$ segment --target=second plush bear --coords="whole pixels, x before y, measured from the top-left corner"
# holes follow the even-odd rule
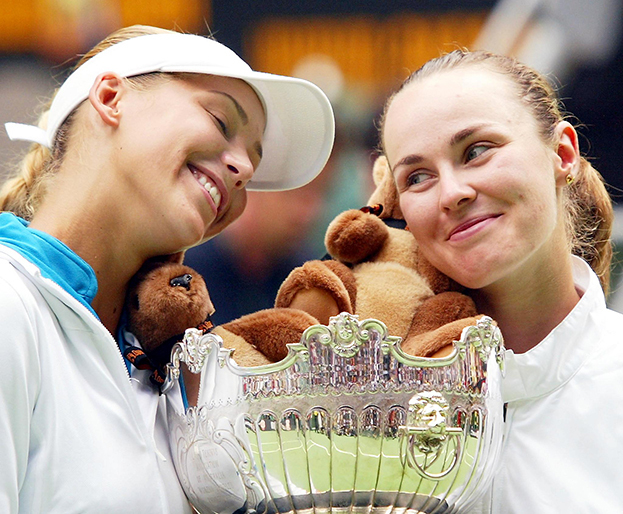
[[[356,314],[362,319],[373,318],[383,321],[391,334],[403,338],[402,348],[413,355],[435,357],[450,353],[452,341],[459,338],[463,328],[475,323],[476,309],[472,300],[460,291],[460,286],[433,267],[420,253],[415,240],[405,228],[391,171],[385,158],[381,155],[374,164],[373,175],[376,188],[369,202],[370,206],[360,210],[348,210],[337,216],[328,227],[325,239],[327,250],[334,260],[310,261],[292,271],[282,285],[277,296],[275,307],[300,309],[312,315],[322,323],[327,325],[329,317],[344,311]]]

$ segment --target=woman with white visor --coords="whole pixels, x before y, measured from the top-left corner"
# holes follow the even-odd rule
[[[0,304],[0,349],[2,356],[0,391],[0,511],[4,513],[192,513],[174,472],[168,446],[161,400],[153,388],[131,378],[134,369],[124,361],[117,339],[128,283],[146,261],[178,253],[218,234],[244,211],[247,190],[287,190],[307,184],[323,169],[332,148],[334,133],[333,113],[327,98],[314,84],[298,79],[255,72],[233,52],[212,39],[136,25],[116,32],[88,52],[58,90],[38,127],[7,123],[9,138],[34,142],[16,174],[5,183],[0,198]]]

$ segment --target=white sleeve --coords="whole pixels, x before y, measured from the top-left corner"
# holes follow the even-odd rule
[[[19,492],[26,474],[31,433],[31,420],[39,389],[40,377],[36,327],[32,321],[34,302],[27,306],[29,293],[25,290],[21,295],[11,283],[0,276],[0,508],[0,512],[12,514],[19,512]]]

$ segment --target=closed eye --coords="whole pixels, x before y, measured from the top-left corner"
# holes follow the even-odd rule
[[[212,113],[209,114],[213,117],[213,118],[219,127],[220,130],[226,138],[229,136],[229,132],[227,124],[220,118]]]

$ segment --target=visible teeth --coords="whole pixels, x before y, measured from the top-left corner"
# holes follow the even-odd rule
[[[199,180],[199,181],[210,195],[214,202],[217,208],[220,206],[221,198],[221,194],[217,187],[209,181],[206,177],[202,175]]]
[[[219,190],[215,187],[213,186],[208,189],[208,183],[205,187],[208,191],[213,200],[218,208],[220,206],[221,198],[221,194]]]
[[[208,192],[213,200],[217,208],[220,206],[221,201],[222,197],[220,192],[216,186],[210,182],[206,176],[197,172],[197,171],[193,169],[192,172],[198,181]]]

